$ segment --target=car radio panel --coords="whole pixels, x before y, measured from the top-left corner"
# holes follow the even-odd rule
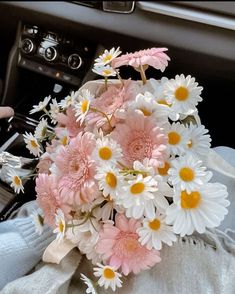
[[[73,85],[79,85],[79,83],[91,64],[91,61],[94,56],[94,47],[88,41],[82,40],[78,41],[74,39],[66,37],[61,34],[42,29],[34,25],[24,25],[21,34],[19,42],[19,49],[18,64],[19,66],[51,77],[55,79],[63,81]]]

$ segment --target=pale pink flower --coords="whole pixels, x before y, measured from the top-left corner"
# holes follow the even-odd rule
[[[50,143],[47,142],[46,145],[46,152],[49,154],[51,154],[55,152],[57,146],[60,145],[59,141],[55,139],[52,139]]]
[[[150,48],[152,49],[141,50],[134,53],[129,53],[116,58],[112,61],[112,67],[117,68],[124,65],[129,65],[133,67],[137,68],[141,65],[148,65],[160,70],[163,72],[167,66],[170,59],[168,55],[163,52],[169,50],[166,48]]]
[[[111,137],[113,139],[118,143],[119,143],[123,151],[123,161],[128,167],[132,167],[133,162],[137,160],[141,162],[146,158],[150,159],[149,160],[149,164],[153,166],[158,166],[164,163],[164,161],[167,156],[167,137],[164,133],[162,128],[156,126],[156,121],[151,117],[146,117],[139,113],[133,111],[127,116],[126,120],[122,123],[118,123],[114,131],[112,132]]]
[[[67,108],[66,113],[67,114],[61,113],[60,112],[57,116],[57,119],[58,123],[57,128],[62,127],[66,127],[67,131],[68,130],[70,138],[71,137],[76,137],[80,131],[81,132],[83,129],[83,127],[81,127],[80,123],[76,121],[77,119],[75,116],[75,111],[71,106]]]
[[[98,186],[96,180],[95,182],[94,176],[96,173],[96,166],[95,161],[91,159],[91,155],[93,150],[95,146],[95,142],[94,135],[90,133],[86,132],[85,134],[79,133],[76,138],[71,139],[69,145],[65,146],[61,146],[56,156],[55,163],[59,171],[60,177],[58,184],[59,189],[60,193],[60,197],[63,202],[71,204],[76,206],[85,203],[93,201],[99,194]]]
[[[105,223],[102,230],[99,234],[99,239],[96,248],[97,253],[101,254],[102,258],[110,265],[117,269],[121,267],[122,273],[127,276],[131,271],[135,274],[139,273],[142,270],[148,269],[153,266],[157,263],[161,261],[160,255],[159,251],[153,249],[149,250],[144,246],[143,246],[138,242],[139,237],[135,230],[141,227],[141,223],[137,220],[133,219],[128,219],[122,214],[117,214],[115,220],[115,226],[110,223]]]
[[[64,213],[67,218],[69,218],[70,207],[66,204],[62,204],[58,196],[58,186],[57,179],[55,175],[39,174],[36,180],[36,188],[35,188],[37,195],[37,201],[39,205],[42,209],[44,213],[45,221],[47,224],[53,227],[55,226],[55,216],[57,209],[61,209]]]
[[[50,174],[49,168],[51,167],[52,161],[49,154],[48,155],[43,157],[43,159],[42,157],[37,165],[38,171],[38,173]]]
[[[93,101],[92,106],[94,108],[105,113],[110,118],[112,126],[115,126],[116,122],[115,115],[115,111],[123,106],[126,101],[134,100],[137,94],[136,82],[129,80],[124,81],[124,87],[121,83],[117,84],[109,85],[108,89]],[[101,113],[97,112],[91,112],[87,114],[87,118],[86,122],[88,126],[88,129],[95,126],[98,128],[102,128],[103,131],[109,130],[109,126],[105,117]]]

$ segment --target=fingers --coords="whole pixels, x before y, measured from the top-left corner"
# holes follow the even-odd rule
[[[0,119],[2,118],[6,118],[10,117],[14,115],[14,111],[11,107],[5,106],[0,106]]]

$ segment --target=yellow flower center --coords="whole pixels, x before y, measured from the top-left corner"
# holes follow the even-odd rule
[[[62,233],[64,229],[64,225],[61,220],[58,225],[59,231],[61,233]]]
[[[68,144],[68,138],[69,137],[65,136],[61,139],[61,144],[65,146]]]
[[[154,230],[155,231],[159,230],[159,229],[161,225],[161,224],[160,220],[156,219],[152,220],[154,221],[149,222],[149,224],[148,224],[150,229]]]
[[[195,191],[188,194],[186,191],[182,191],[181,194],[181,207],[185,209],[190,209],[198,207],[199,204],[201,200],[201,197],[199,192]]]
[[[177,88],[175,92],[175,98],[180,101],[184,101],[188,99],[189,93],[188,89],[184,87],[180,86],[182,87]]]
[[[176,132],[172,131],[173,132],[168,133],[168,143],[171,145],[177,145],[180,141],[181,140],[181,136]]]
[[[167,162],[165,162],[163,167],[162,168],[158,168],[158,173],[162,176],[168,175],[167,174],[170,167],[170,164]]]
[[[81,105],[81,110],[83,114],[87,111],[89,105],[89,101],[88,100],[84,100]]]
[[[30,140],[30,143],[33,148],[37,148],[38,146],[37,142],[34,140]]]
[[[103,275],[105,279],[110,279],[110,280],[115,278],[115,272],[110,268],[105,268],[103,271]]]
[[[138,183],[136,183],[131,186],[130,190],[132,194],[139,194],[143,192],[145,188],[145,187],[144,183],[140,182]]]
[[[112,156],[112,150],[111,152],[110,148],[106,147],[103,147],[99,149],[99,155],[101,159],[105,160],[109,160]]]
[[[111,74],[111,71],[107,69],[106,69],[104,70],[103,71],[103,75],[107,75]]]
[[[107,62],[111,60],[113,56],[109,54],[105,56],[103,60],[105,62]]]
[[[21,180],[18,176],[14,176],[13,180],[14,182],[17,186],[21,185]]]
[[[114,188],[116,187],[117,183],[117,179],[115,175],[113,173],[109,172],[108,172],[105,179],[107,184],[111,187]]]
[[[188,148],[192,148],[193,144],[192,140],[188,140],[190,141],[187,143]]]
[[[139,108],[140,112],[141,110],[144,115],[145,116],[150,116],[152,113],[145,108],[141,108],[140,110]]]
[[[168,104],[166,100],[162,99],[158,101],[156,101],[160,104],[165,105],[169,107],[172,105],[170,104]]]
[[[181,168],[180,172],[179,170],[179,175],[182,180],[188,182],[193,180],[194,178],[194,172],[191,168],[187,167],[183,167],[185,168]]]

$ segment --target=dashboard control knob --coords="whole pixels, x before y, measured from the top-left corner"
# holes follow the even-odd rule
[[[44,56],[45,59],[50,62],[55,60],[58,56],[58,52],[56,48],[52,46],[53,47],[49,47],[45,49]]]
[[[75,54],[71,54],[68,59],[68,65],[71,69],[75,70],[81,67],[82,63],[82,61],[81,57],[77,54],[73,53]]]
[[[28,38],[26,38],[22,40],[21,45],[21,49],[25,54],[29,54],[33,52],[35,48],[34,42],[30,39]]]

